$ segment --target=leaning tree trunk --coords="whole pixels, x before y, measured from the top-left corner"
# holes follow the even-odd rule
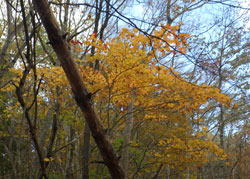
[[[124,178],[124,173],[122,169],[119,165],[119,160],[111,144],[107,139],[104,132],[103,128],[98,121],[97,116],[91,104],[91,94],[89,93],[84,85],[83,80],[76,66],[73,61],[68,42],[65,38],[65,34],[61,31],[57,22],[50,8],[47,0],[33,0],[33,3],[39,15],[48,35],[50,42],[60,62],[70,84],[77,103],[83,113],[85,119],[88,124],[91,131],[93,137],[99,149],[104,161],[105,165],[107,166],[112,177],[117,179]]]

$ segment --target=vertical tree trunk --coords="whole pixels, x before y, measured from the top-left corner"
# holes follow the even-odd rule
[[[101,16],[101,12],[103,7],[103,3],[106,2],[106,16],[104,21],[101,27],[100,32],[100,40],[103,40],[104,31],[107,26],[110,16],[109,12],[110,12],[109,6],[110,0],[99,0],[101,1],[96,0],[96,8],[97,6],[95,13],[95,17],[94,32],[92,33],[97,34],[98,34],[100,20]],[[90,130],[88,124],[86,124],[84,130],[84,136],[83,155],[82,179],[88,179],[89,177],[89,167],[90,149]],[[99,60],[97,60],[96,59],[95,64],[91,64],[92,68],[93,66],[95,70],[99,70]],[[91,51],[91,55],[92,57],[95,53],[95,48],[96,47],[92,46]]]
[[[190,177],[190,171],[188,167],[187,169],[186,173],[187,171],[186,175],[186,179],[189,179]]]
[[[218,125],[219,139],[219,143],[221,148],[224,149],[224,130],[225,126],[224,117],[224,108],[222,104],[219,104],[220,111]],[[218,71],[219,81],[218,87],[221,91],[222,89],[223,83],[222,68],[223,66],[222,61],[222,57],[224,53],[224,51],[222,47],[221,55],[219,63],[219,69]],[[219,175],[217,176],[224,178],[225,176],[226,167],[224,163],[224,161],[220,161],[219,164],[218,171]]]
[[[83,151],[82,174],[82,179],[89,179],[89,170],[90,146],[90,130],[88,125],[86,122],[84,129],[84,138]],[[100,17],[101,13],[100,9],[103,1],[101,0],[100,5],[100,6],[99,5],[97,0],[96,1],[96,7],[100,8],[97,8],[96,9],[96,16],[94,28],[94,34],[97,34],[98,30]],[[95,48],[93,45],[91,48],[91,55],[92,57],[95,53]],[[94,67],[95,64],[90,64],[90,66]],[[95,67],[97,69],[94,70],[99,70],[98,67]]]
[[[219,108],[220,107],[219,125],[219,130],[218,128],[219,132],[220,146],[223,150],[224,148],[224,110],[222,105],[220,104]]]
[[[84,143],[82,149],[82,179],[89,179],[89,166],[90,150],[90,130],[88,125],[86,122],[84,130]]]
[[[166,178],[169,179],[170,179],[171,175],[171,169],[169,165],[167,165],[166,170],[166,176],[167,174]]]
[[[122,149],[121,160],[121,164],[126,174],[125,175],[126,178],[128,178],[129,159],[129,146],[131,137],[131,133],[133,126],[133,102],[131,102],[128,107],[128,114],[129,112],[128,118],[125,124],[125,128],[123,133],[124,137],[123,145]]]
[[[74,148],[74,144],[73,142],[70,146],[70,148],[68,154],[68,163],[66,169],[66,178],[69,179],[74,179],[73,170],[72,171],[73,165],[72,166],[73,162],[73,156]],[[69,131],[70,134],[69,141],[73,141],[74,135],[74,130],[71,125]]]

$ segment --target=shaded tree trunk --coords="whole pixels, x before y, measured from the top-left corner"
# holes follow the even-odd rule
[[[66,178],[69,179],[73,179],[74,177],[72,167],[73,169],[73,157],[74,149],[74,145],[73,142],[70,146],[70,148],[68,154],[68,163],[66,169]],[[69,130],[70,135],[69,137],[69,141],[73,141],[74,135],[74,128],[73,130],[72,126],[68,126],[70,127]]]
[[[84,141],[82,149],[82,179],[88,179],[89,177],[89,166],[90,150],[90,130],[88,124],[86,123],[84,130]]]
[[[101,1],[96,0],[96,7],[95,15],[96,16],[94,26],[94,34],[98,34],[99,25],[101,17],[101,12],[103,7],[103,3],[106,2],[106,15],[103,24],[101,25],[100,34],[100,40],[103,40],[104,31],[107,26],[108,22],[110,18],[110,11],[109,6],[110,0],[99,0]],[[84,136],[83,155],[82,179],[88,179],[89,177],[89,171],[90,145],[90,135],[91,137],[89,126],[87,125],[85,125],[84,132]],[[91,64],[92,68],[93,66],[95,70],[99,70],[99,60],[97,60],[96,59],[95,64]],[[95,53],[95,48],[96,47],[92,46],[91,51],[91,52],[92,57]]]
[[[111,144],[107,139],[104,132],[103,128],[98,121],[97,116],[92,106],[91,97],[84,85],[83,80],[76,66],[73,61],[72,56],[70,52],[70,48],[68,43],[64,37],[64,33],[60,29],[58,24],[49,6],[48,1],[44,0],[33,0],[33,3],[39,15],[48,35],[50,42],[60,61],[64,71],[70,84],[77,103],[83,113],[83,115],[87,122],[91,131],[93,137],[99,149],[104,161],[105,165],[107,166],[112,177],[117,179],[124,178],[124,173],[122,169],[119,165],[119,160]]]
[[[124,138],[122,151],[121,158],[121,164],[124,170],[124,171],[128,171],[129,167],[129,146],[131,137],[131,133],[133,126],[133,102],[131,102],[128,107],[128,114],[129,112],[128,118],[125,125],[124,134],[123,132]],[[126,172],[125,177],[128,178],[128,172]]]

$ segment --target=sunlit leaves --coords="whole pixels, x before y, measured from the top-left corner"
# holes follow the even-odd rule
[[[122,29],[118,36],[106,40],[105,42],[97,39],[96,34],[92,34],[88,40],[82,42],[77,40],[71,41],[70,45],[73,50],[78,53],[83,52],[86,46],[95,46],[95,54],[91,56],[87,50],[84,60],[79,58],[75,59],[86,86],[89,91],[93,93],[93,104],[105,128],[119,131],[123,130],[129,104],[133,103],[134,109],[134,121],[138,126],[140,133],[140,144],[136,141],[131,141],[139,154],[142,147],[146,147],[148,143],[155,143],[154,147],[148,149],[147,160],[161,163],[165,163],[172,167],[196,167],[210,160],[224,159],[225,155],[222,150],[209,140],[206,136],[208,132],[202,125],[202,119],[190,120],[192,114],[201,112],[201,106],[205,105],[209,100],[214,100],[221,103],[226,106],[230,106],[230,99],[216,88],[206,85],[198,85],[187,81],[170,66],[165,66],[158,62],[160,57],[173,53],[178,54],[184,53],[187,45],[187,38],[191,35],[183,33],[178,33],[179,26],[174,26],[166,25],[154,31],[152,37],[135,29]],[[37,68],[36,74],[41,83],[38,95],[38,103],[44,107],[44,113],[48,114],[48,109],[56,102],[60,102],[62,117],[67,124],[80,131],[83,125],[77,122],[74,112],[73,100],[68,83],[61,67],[56,67],[42,66]],[[1,90],[5,91],[13,91],[15,88],[13,84],[17,84],[22,75],[22,68],[17,69],[11,69],[14,76],[11,83]],[[32,96],[29,90],[34,82],[32,79],[33,72],[28,76],[25,88],[27,89],[25,94],[28,103],[32,103]],[[98,62],[98,69],[94,69],[90,64],[94,64]],[[121,133],[119,132],[114,136],[120,137]],[[198,127],[196,128],[192,125],[192,121]],[[42,119],[43,114],[39,115]]]

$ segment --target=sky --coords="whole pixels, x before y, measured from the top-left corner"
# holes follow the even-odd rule
[[[250,9],[250,0],[240,0],[240,2],[241,6],[245,8],[249,8]],[[245,12],[250,19],[250,10],[245,10],[241,10],[241,14],[242,12],[244,14]],[[247,23],[246,21],[246,29],[250,30],[250,21],[249,19]]]

